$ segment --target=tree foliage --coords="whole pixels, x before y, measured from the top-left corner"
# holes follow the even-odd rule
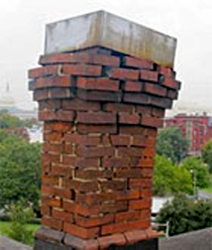
[[[180,129],[176,127],[168,127],[161,130],[160,131],[158,135],[156,149],[157,154],[161,155],[171,160],[175,163],[177,163],[181,161],[187,154],[189,147],[189,141],[183,137],[182,133]]]
[[[40,188],[40,161],[41,145],[38,143],[30,143],[14,135],[7,134],[0,130],[0,208],[4,208],[12,202],[16,202],[22,198],[27,204],[32,203],[34,209],[38,211],[38,207]]]
[[[203,146],[201,151],[203,160],[203,161],[208,164],[209,168],[209,170],[212,174],[212,140],[211,140],[209,141],[208,141],[204,147]]]
[[[172,163],[172,161],[168,159],[163,156],[156,155],[153,182],[153,189],[154,195],[161,196],[167,196],[179,193],[183,193],[192,194],[193,190],[193,185],[191,175],[187,169],[179,167]]]
[[[202,229],[208,227],[212,227],[212,201],[194,201],[188,200],[185,196],[181,195],[175,198],[170,202],[166,203],[157,216],[156,221],[159,223],[165,223],[169,220],[170,229],[169,234],[174,235],[197,230]]]
[[[210,178],[208,165],[203,162],[202,159],[192,156],[184,159],[180,166],[182,168],[184,168],[188,170],[192,175],[194,181],[196,182],[195,185],[200,188],[207,188],[210,182]]]
[[[16,203],[11,203],[8,208],[8,212],[11,223],[10,227],[8,231],[8,236],[15,240],[22,242],[26,244],[32,244],[33,234],[32,230],[27,229],[27,227],[26,226],[29,221],[33,219],[34,215],[33,216],[33,211],[31,207],[28,207],[26,208],[21,200]]]

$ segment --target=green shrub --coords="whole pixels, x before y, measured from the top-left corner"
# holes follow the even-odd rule
[[[22,242],[26,244],[32,244],[32,238],[33,240],[32,234],[33,236],[33,231],[26,228],[26,223],[33,219],[33,211],[31,207],[27,207],[27,208],[23,206],[23,202],[21,201],[20,201],[15,204],[14,203],[9,205],[8,212],[11,222],[11,224],[7,232],[8,236],[15,240]]]
[[[165,204],[157,216],[155,220],[159,223],[166,223],[168,220],[170,226],[169,235],[175,235],[191,231],[202,229],[208,227],[212,227],[212,201],[192,201],[182,195],[176,197],[170,202]]]

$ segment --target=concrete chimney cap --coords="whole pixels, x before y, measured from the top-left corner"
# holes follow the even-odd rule
[[[44,54],[49,54],[61,52],[69,52],[92,47],[99,46],[103,47],[139,58],[149,60],[164,66],[173,67],[177,40],[174,38],[123,18],[104,11],[98,11],[60,21],[46,25],[45,50]]]

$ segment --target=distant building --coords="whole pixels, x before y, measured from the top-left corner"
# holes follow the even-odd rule
[[[5,90],[2,91],[0,97],[0,111],[1,111],[5,110],[11,112],[15,112],[17,110],[16,105],[16,103],[14,99],[10,94],[10,88],[8,83],[7,82]]]
[[[201,152],[201,147],[206,144],[206,142],[212,139],[212,117],[208,116],[205,112],[203,115],[193,115],[179,114],[171,118],[165,118],[164,125],[165,127],[170,126],[175,126],[180,128],[183,134],[190,142],[190,149],[189,154],[192,155],[199,156]]]
[[[15,100],[11,94],[10,92],[10,88],[9,83],[7,83],[5,88],[0,94],[0,112],[3,111],[7,111],[12,115],[19,117],[22,120],[29,120],[33,118],[37,119],[38,113],[37,109],[29,110],[24,110],[17,108],[17,106]]]

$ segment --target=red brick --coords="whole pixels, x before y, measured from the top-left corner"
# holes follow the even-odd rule
[[[66,133],[64,136],[64,141],[67,142],[68,142],[72,144],[84,144],[85,146],[89,145],[87,146],[92,146],[99,145],[100,143],[100,137],[99,135],[93,136],[83,135],[75,133]]]
[[[140,217],[140,211],[136,211],[130,210],[126,212],[121,212],[116,214],[115,217],[115,222],[122,222],[126,221],[127,223],[127,221],[138,220]]]
[[[100,76],[102,72],[102,68],[101,66],[87,65],[79,64],[75,65],[65,64],[62,69],[63,73],[66,74],[76,75],[83,76]]]
[[[126,239],[123,234],[113,234],[113,235],[102,237],[100,237],[97,239],[100,247],[100,249],[107,249],[112,245],[116,245],[121,246],[125,244],[126,244]]]
[[[41,188],[42,195],[45,195],[50,196],[54,195],[54,190],[52,186],[42,185]]]
[[[157,108],[152,108],[152,115],[159,118],[163,118],[165,114],[165,109]]]
[[[35,90],[33,93],[33,100],[35,101],[39,101],[48,99],[49,95],[49,93],[47,89],[41,90],[41,89],[39,90]]]
[[[123,201],[128,200],[139,199],[137,198],[141,195],[140,194],[139,190],[120,190],[122,191],[117,191],[113,193],[114,199],[117,201]]]
[[[62,229],[63,225],[62,220],[60,220],[48,217],[43,217],[41,220],[41,224],[45,226],[48,226],[49,227],[60,231]]]
[[[76,161],[75,162],[75,166],[80,167],[78,168],[91,167],[98,167],[99,165],[99,158],[91,158],[89,159],[84,157],[84,158],[77,157]]]
[[[112,191],[117,190],[126,190],[127,188],[127,182],[122,180],[108,180],[104,181],[101,181],[100,184],[101,188],[103,191],[112,190]]]
[[[48,98],[52,99],[57,98],[68,98],[73,97],[73,95],[72,91],[68,88],[50,88],[48,91]]]
[[[143,156],[154,157],[155,153],[155,148],[146,147],[143,151],[143,153],[142,151]]]
[[[112,68],[111,70],[110,68],[109,75],[110,77],[115,79],[126,80],[138,80],[139,75],[139,71],[137,70],[128,69],[122,68]]]
[[[81,180],[68,180],[68,184],[69,188],[71,188],[78,191],[83,192],[97,192],[99,186],[98,185],[97,181],[89,180],[90,181],[85,180],[87,181]]]
[[[41,100],[39,103],[39,110],[53,109],[51,110],[53,110],[62,108],[61,107],[61,100]]]
[[[85,240],[78,237],[76,237],[70,234],[66,234],[64,240],[64,242],[66,246],[70,246],[71,249],[75,249],[92,250],[97,250],[99,249],[99,245],[97,240],[92,239],[88,240]]]
[[[149,104],[150,100],[148,95],[144,94],[136,93],[125,93],[124,96],[124,102],[134,103],[137,104],[135,103],[140,104],[145,104],[145,105]]]
[[[94,237],[98,236],[99,231],[99,227],[88,229],[83,228],[69,223],[67,223],[65,221],[64,225],[64,229],[63,227],[64,232],[68,233],[81,238],[85,239],[96,238]]]
[[[126,56],[128,57],[124,57],[124,65],[130,67],[145,69],[151,69],[151,71],[154,67],[154,66],[153,62],[146,60],[139,59],[137,58]]]
[[[118,157],[120,158],[112,158],[114,157],[108,158],[104,158],[103,161],[103,166],[107,168],[120,167],[128,167],[130,164],[130,158],[127,158],[125,154],[123,158]]]
[[[131,145],[141,147],[146,147],[147,143],[148,145],[147,140],[145,135],[135,135],[137,136],[133,136],[132,139]]]
[[[141,127],[137,126],[121,126],[120,129],[120,133],[123,134],[130,134],[134,135],[135,134],[140,134],[138,135],[143,134],[145,133],[145,128],[140,126]]]
[[[55,76],[53,77],[48,77],[42,78],[38,78],[35,83],[35,89],[43,88],[56,87],[71,87],[71,83],[70,76]]]
[[[42,178],[42,181],[43,185],[56,185],[58,182],[58,178],[57,178],[53,176],[48,176],[44,175],[40,178]]]
[[[75,146],[69,143],[67,143],[63,145],[63,154],[73,155],[74,157],[75,153]]]
[[[142,116],[141,120],[141,124],[147,126],[158,128],[162,127],[163,125],[163,120],[159,118],[148,116]]]
[[[106,213],[115,213],[123,211],[126,211],[128,208],[128,202],[126,201],[117,201],[114,203],[103,203],[101,207],[101,211],[99,212]]]
[[[86,112],[77,112],[77,116],[76,121],[80,123],[91,124],[112,124],[116,123],[116,115],[114,114],[109,113],[105,112],[94,112],[90,113]]]
[[[74,165],[76,161],[76,156],[70,155],[62,155],[62,163],[66,165],[74,166]]]
[[[50,199],[50,202],[49,200],[48,205],[54,207],[58,207],[58,208],[62,207],[62,204],[61,199],[52,199],[54,198]]]
[[[143,88],[143,84],[141,82],[137,82],[136,80],[136,82],[132,81],[126,81],[124,86],[124,90],[126,91],[133,92],[141,92],[142,88]]]
[[[106,103],[104,106],[104,110],[108,111],[119,112],[133,112],[134,108],[134,105],[129,104],[117,103]]]
[[[117,81],[107,78],[85,78],[79,77],[77,81],[77,85],[79,89],[80,88],[90,90],[110,91],[115,91],[115,92],[119,90],[119,81]]]
[[[156,84],[146,83],[144,85],[144,92],[149,93],[154,95],[165,96],[166,96],[167,93],[167,89],[161,86]]]
[[[72,168],[71,170],[70,166],[64,166],[61,164],[55,164],[57,165],[52,165],[51,168],[51,174],[54,176],[65,176],[69,178],[72,177]]]
[[[110,138],[111,144],[117,146],[126,146],[130,145],[130,136],[126,135],[111,135]]]
[[[56,112],[51,110],[47,110],[45,111],[39,111],[38,116],[39,120],[42,121],[49,121],[56,120]]]
[[[63,132],[63,133],[68,131],[74,127],[69,123],[65,122],[53,122],[51,125],[52,130],[58,132]]]
[[[140,211],[140,219],[144,219],[152,217],[151,216],[151,208],[143,210]]]
[[[140,115],[138,114],[130,114],[126,112],[120,112],[119,115],[119,123],[124,124],[139,124],[140,120]]]
[[[149,100],[150,104],[151,104],[158,107],[166,109],[170,109],[172,106],[172,100],[162,97],[164,98],[153,96],[151,96]]]
[[[96,102],[88,102],[78,99],[67,99],[62,100],[62,108],[66,110],[74,110],[79,111],[77,110],[88,111],[96,111],[100,110],[100,103]]]
[[[62,53],[49,55],[41,56],[39,62],[40,64],[44,65],[48,64],[61,63],[85,63],[98,64],[108,66],[119,66],[120,64],[120,59],[117,57],[108,55],[98,54],[95,52],[91,51],[91,49],[90,49],[87,51],[80,52],[74,53]]]
[[[61,209],[57,209],[53,208],[52,212],[52,216],[53,218],[61,220],[72,223],[73,221],[73,215],[69,213],[65,212]]]
[[[103,226],[101,231],[102,235],[106,235],[110,234],[119,233],[132,230],[139,229],[145,229],[149,227],[150,225],[150,224],[149,220],[139,220],[135,221],[131,221],[127,223],[119,223],[108,225]]]
[[[112,222],[113,222],[114,218],[114,216],[109,214],[108,215],[95,217],[89,218],[84,217],[80,216],[79,215],[75,216],[75,220],[77,225],[84,228],[89,228],[98,226],[108,224]]]
[[[118,155],[123,157],[127,157],[140,156],[142,155],[143,149],[134,147],[127,148],[125,147],[119,147],[118,150]]]
[[[143,209],[147,209],[151,208],[151,199],[142,199],[140,200],[133,200],[129,201],[129,209],[139,210]]]
[[[176,90],[179,89],[179,85],[177,81],[172,77],[165,77],[164,81],[162,83],[163,86]]]
[[[52,163],[50,162],[59,163],[60,161],[60,154],[58,153],[53,152],[49,152],[47,153],[43,153],[42,156],[42,162],[46,162],[45,163],[49,162]]]
[[[89,217],[93,216],[97,216],[101,213],[101,209],[99,205],[97,206],[85,206],[78,204],[76,204],[74,209],[74,213],[79,214],[86,217],[91,216]],[[107,212],[109,212],[108,210]]]
[[[75,206],[73,202],[69,200],[64,200],[63,203],[63,207],[64,211],[70,213],[74,213],[75,211]]]
[[[120,168],[122,169],[117,169],[115,173],[114,174],[115,178],[139,178],[141,175],[141,169],[139,168],[135,169],[137,168]]]
[[[62,110],[58,110],[56,113],[56,119],[60,121],[65,121],[70,122],[74,121],[75,116],[74,111]]]
[[[140,192],[140,197],[143,198],[148,198],[152,197],[152,189],[142,189]]]
[[[61,198],[70,199],[71,197],[71,191],[69,189],[65,188],[54,187],[53,189],[54,191],[54,195],[59,197]]]
[[[44,143],[43,147],[43,151],[52,152],[57,152],[62,153],[63,147],[64,146],[60,143],[56,144]]]
[[[78,89],[77,92],[77,96],[81,99],[83,99],[89,101],[94,101],[115,102],[120,102],[121,100],[122,95],[120,91],[116,92],[106,91],[97,91],[93,90],[87,91],[80,89]]]
[[[113,147],[86,147],[82,145],[80,146],[78,146],[77,151],[77,155],[83,157],[81,156],[88,158],[98,157],[109,156],[114,156],[115,150]]]
[[[168,90],[167,97],[171,99],[176,100],[178,97],[178,92],[174,90]]]
[[[92,169],[78,169],[80,170],[76,170],[75,175],[75,177],[82,179],[91,180],[96,180],[98,178],[112,178],[113,176],[113,171],[108,169],[104,170]]]
[[[140,70],[140,79],[145,81],[158,82],[158,72],[146,70]]]
[[[147,178],[152,178],[153,174],[153,169],[149,168],[142,168],[142,177]]]
[[[174,75],[174,73],[171,68],[170,68],[163,66],[159,66],[158,72],[166,77],[170,76],[171,77],[175,76]]]
[[[77,132],[82,134],[95,133],[99,133],[103,134],[107,133],[116,134],[117,132],[117,126],[115,125],[91,125],[93,124],[88,125],[82,124],[78,124],[77,127]]]
[[[60,69],[59,65],[51,65],[53,66],[49,66],[37,68],[29,70],[28,75],[29,78],[35,78],[47,76],[52,75],[59,74],[57,73],[61,70]]]
[[[148,106],[136,105],[135,110],[138,114],[139,113],[147,115],[151,115],[152,113],[152,108]]]
[[[134,231],[124,232],[124,235],[127,241],[127,243],[131,244],[136,243],[143,240],[147,240],[148,236],[147,238],[146,230],[132,230]]]
[[[62,138],[62,133],[56,132],[47,132],[49,133],[44,133],[44,141],[51,142],[57,143],[56,142],[60,143]]]
[[[138,179],[130,179],[129,182],[129,188],[132,189],[130,188],[135,189],[150,188],[152,187],[152,181],[151,179],[147,179],[142,178]]]

